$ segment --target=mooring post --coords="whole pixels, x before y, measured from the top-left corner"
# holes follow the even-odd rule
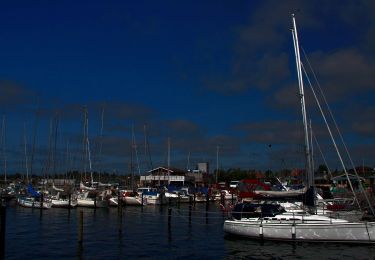
[[[122,198],[121,193],[119,188],[118,191],[117,201],[118,205],[118,213],[121,217],[122,215]]]
[[[78,235],[78,242],[81,246],[83,242],[83,212],[82,209],[79,213],[79,220]]]
[[[94,202],[94,207],[96,210],[97,206],[97,195],[95,195]]]
[[[194,191],[194,207],[196,203],[196,193]]]
[[[192,205],[189,205],[189,223],[191,223],[192,207]]]
[[[5,205],[1,205],[0,210],[1,223],[0,240],[0,255],[1,259],[5,259],[5,243],[6,225],[6,207]]]
[[[168,208],[168,225],[169,229],[171,225],[171,220],[172,208]]]
[[[208,211],[209,207],[209,196],[207,192],[206,197],[206,211]]]
[[[71,205],[71,193],[69,193],[68,200],[68,204],[69,202],[68,209],[70,213]]]
[[[141,199],[142,203],[142,208],[144,204],[144,195],[142,191]]]
[[[45,194],[41,193],[41,199],[40,206],[40,210],[44,209],[43,208],[44,196],[44,195]]]
[[[234,203],[234,193],[232,191],[232,195],[231,193],[232,197],[231,199],[232,201],[232,206]]]

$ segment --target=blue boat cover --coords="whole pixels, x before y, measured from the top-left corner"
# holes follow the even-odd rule
[[[27,190],[27,191],[31,196],[36,197],[40,197],[40,194],[36,191],[34,189],[32,185],[33,184],[29,184]]]

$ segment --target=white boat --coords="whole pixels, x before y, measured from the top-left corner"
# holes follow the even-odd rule
[[[51,195],[51,199],[52,207],[56,207],[65,208],[69,207],[73,208],[77,206],[78,205],[77,198],[76,196],[72,194],[71,196],[70,203],[69,202],[69,198],[66,196],[61,196],[59,191],[56,195],[52,196]]]
[[[33,208],[39,208],[47,209],[51,208],[52,204],[51,201],[44,199],[43,200],[43,204],[40,199],[41,198],[37,198],[28,196],[26,197],[19,197],[17,198],[17,202],[20,206],[24,207]]]
[[[88,207],[97,208],[108,207],[108,202],[104,197],[100,195],[98,197],[97,192],[84,191],[80,193],[79,193],[77,197],[77,205],[81,207]]]
[[[161,193],[157,191],[158,190],[153,188],[147,187],[139,187],[137,191],[143,199],[146,199],[147,203],[147,204],[154,205],[163,205],[167,204],[168,201],[164,195],[164,193]]]
[[[121,191],[122,196],[121,196],[123,203],[123,204],[127,205],[138,206],[147,205],[147,198],[143,198],[137,192],[127,191]]]
[[[237,200],[237,195],[233,193],[231,193],[227,190],[221,190],[219,194],[218,192],[215,196],[215,199],[219,201],[222,199],[227,200]]]
[[[375,243],[375,222],[351,222],[347,220],[333,218],[323,215],[311,215],[305,212],[299,213],[288,213],[280,205],[270,204],[240,203],[235,206],[232,213],[232,217],[224,222],[224,232],[231,235],[244,236],[248,238],[284,241],[284,240],[318,242],[335,242],[358,243]],[[306,170],[308,174],[307,184],[309,188],[306,194],[313,189],[313,185],[311,161],[309,145],[309,140],[307,130],[305,106],[301,66],[301,62],[299,56],[299,49],[297,33],[294,16],[293,17],[293,39],[295,51],[299,84],[305,136],[305,152],[307,165]],[[315,204],[313,200],[311,206]]]
[[[232,219],[224,221],[224,232],[231,235],[242,236],[255,239],[291,241],[326,242],[368,243],[375,243],[375,222],[352,222],[342,219],[331,218],[326,216],[294,213],[287,213],[280,206],[269,204],[268,205],[262,204],[237,204],[232,213]],[[242,211],[239,209],[242,205]]]
[[[305,195],[307,189],[305,186],[304,188],[295,190],[283,190],[279,191],[271,190],[254,190],[254,193],[258,195],[261,195],[262,198],[273,198],[277,199],[278,198],[293,197],[297,197]]]

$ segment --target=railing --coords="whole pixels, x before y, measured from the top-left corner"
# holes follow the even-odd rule
[[[140,176],[140,180],[143,181],[176,181],[181,181],[181,182],[185,181],[185,176]]]

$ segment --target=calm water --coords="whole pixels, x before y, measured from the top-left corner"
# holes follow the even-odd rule
[[[287,259],[372,259],[375,255],[375,246],[356,246],[328,244],[260,242],[241,239],[225,238],[222,229],[224,219],[218,208],[217,204],[210,204],[209,214],[205,213],[205,204],[197,205],[193,210],[190,223],[188,205],[181,205],[180,209],[173,206],[170,229],[168,225],[168,206],[161,207],[157,206],[133,207],[125,207],[121,217],[118,213],[117,208],[101,209],[93,209],[79,208],[69,211],[65,209],[51,209],[43,211],[41,215],[39,210],[24,208],[17,206],[7,206],[6,259],[52,259],[145,259]],[[84,239],[82,247],[78,243],[78,223],[80,210],[84,215]]]

